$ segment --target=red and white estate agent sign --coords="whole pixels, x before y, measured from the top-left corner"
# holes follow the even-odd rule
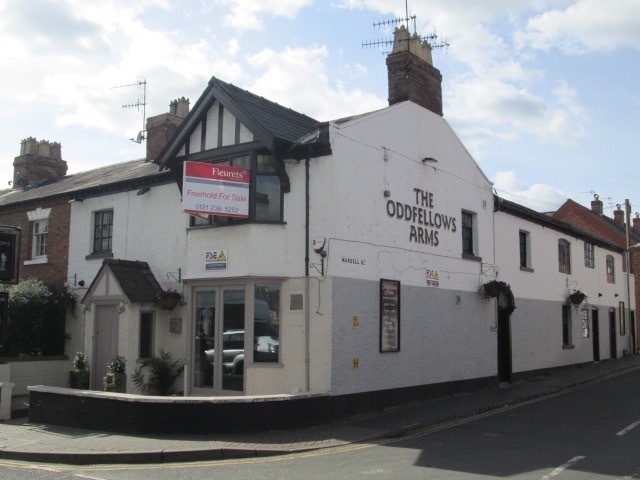
[[[184,165],[183,186],[183,208],[185,212],[199,214],[247,218],[249,214],[249,198],[250,172],[249,168],[185,161]]]

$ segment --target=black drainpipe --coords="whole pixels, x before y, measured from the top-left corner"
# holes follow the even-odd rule
[[[310,230],[309,218],[310,198],[309,190],[310,188],[310,158],[308,155],[305,161],[305,229],[305,277],[309,277],[309,264],[310,260],[309,256]]]

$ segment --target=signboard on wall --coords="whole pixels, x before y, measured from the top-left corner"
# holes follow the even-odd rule
[[[5,283],[14,284],[18,283],[19,271],[20,243],[21,231],[18,227],[0,226],[0,283]]]
[[[0,292],[0,353],[4,352],[5,346],[5,334],[7,318],[8,300],[8,293],[4,292]]]
[[[209,271],[216,270],[227,270],[228,260],[227,249],[220,249],[218,250],[210,250],[205,253],[205,270]]]
[[[247,218],[249,214],[249,202],[250,168],[186,161],[184,165],[182,198],[183,208],[186,213]]]
[[[380,282],[380,352],[398,352],[400,349],[400,281],[381,279]]]

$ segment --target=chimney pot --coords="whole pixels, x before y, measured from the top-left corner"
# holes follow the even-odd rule
[[[591,201],[591,207],[592,211],[600,215],[603,215],[603,202],[600,200],[598,194],[594,195],[594,200]]]

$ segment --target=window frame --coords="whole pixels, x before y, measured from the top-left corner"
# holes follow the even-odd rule
[[[523,230],[519,230],[519,252],[520,270],[524,271],[533,272],[531,260],[531,238],[530,232]]]
[[[260,158],[271,157],[273,163],[278,162],[277,158],[265,149],[255,149],[249,151],[223,155],[203,162],[220,165],[227,165],[248,167],[251,172],[249,190],[249,218],[242,218],[210,215],[202,216],[190,215],[189,227],[217,227],[252,223],[281,225],[284,221],[284,195],[285,191],[279,174],[275,166],[271,169],[263,169],[267,162],[260,163]],[[264,218],[257,218],[258,210],[257,197],[260,179],[264,178],[276,178],[279,186],[279,194],[276,219]]]
[[[565,239],[558,239],[558,264],[559,272],[566,274],[571,274],[571,246],[570,242]]]
[[[585,241],[584,244],[584,255],[585,267],[593,269],[595,268],[595,246],[593,243]]]
[[[253,300],[254,304],[253,321],[253,336],[254,340],[252,346],[253,350],[252,355],[253,364],[266,365],[281,364],[281,339],[282,331],[281,327],[282,313],[282,296],[283,290],[281,281],[266,281],[255,282],[253,286]],[[267,351],[258,351],[257,335],[256,326],[266,322],[259,320],[258,313],[259,311],[258,304],[259,299],[265,301],[269,309],[269,317],[268,322],[272,328],[277,328],[278,336],[278,345],[271,350],[272,344],[267,345]],[[271,294],[277,290],[277,298]],[[277,320],[274,324],[274,319]]]
[[[460,224],[461,228],[462,258],[478,261],[482,261],[482,258],[478,256],[478,236],[477,213],[463,209],[461,212],[461,220]]]
[[[145,360],[153,357],[155,350],[155,341],[156,319],[155,312],[151,310],[141,310],[139,314],[139,326],[138,333],[139,331],[138,346],[138,360]],[[143,322],[149,322],[149,329],[143,329]],[[147,318],[143,318],[144,315]],[[145,332],[142,330],[148,330]]]
[[[614,255],[606,255],[605,259],[606,271],[606,277],[607,283],[611,284],[615,284],[615,260],[613,256]]]
[[[32,222],[32,253],[31,258],[34,260],[47,258],[48,230],[49,223],[48,219],[40,219]],[[39,226],[44,226],[44,231],[37,231]]]
[[[572,321],[571,306],[563,303],[562,308],[562,343],[564,349],[574,348],[572,341]]]
[[[113,238],[114,216],[114,209],[101,209],[93,212],[93,225],[92,248],[91,254],[95,256],[111,256],[113,252]],[[102,231],[106,225],[109,227],[108,231],[108,235],[104,235]],[[105,214],[109,214],[109,223],[103,222],[103,218],[107,215]],[[103,243],[108,238],[108,248],[102,248]],[[98,221],[100,217],[100,224]]]
[[[52,209],[39,207],[34,210],[27,212],[27,217],[29,221],[29,226],[31,238],[30,251],[30,257],[24,261],[24,265],[42,264],[48,262],[48,244],[49,246],[48,236],[50,223],[49,220]],[[39,225],[43,225],[47,228],[45,232],[36,232]],[[40,250],[44,247],[44,251]]]

